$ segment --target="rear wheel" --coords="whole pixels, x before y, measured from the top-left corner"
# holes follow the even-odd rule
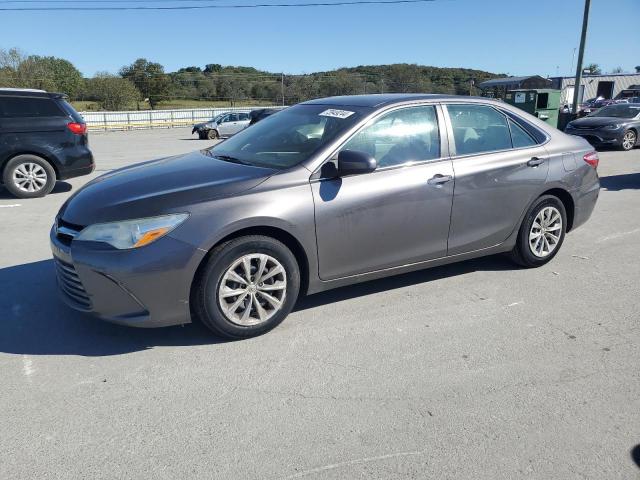
[[[550,195],[545,195],[536,200],[526,214],[520,229],[515,246],[511,253],[512,260],[525,267],[539,267],[549,262],[558,252],[564,240],[566,229],[566,212],[563,204],[557,197]]]
[[[212,129],[207,132],[207,138],[210,140],[214,140],[218,138],[218,136],[219,136],[217,131]]]
[[[628,130],[624,132],[621,144],[621,149],[625,151],[629,151],[635,147],[637,139],[637,133],[633,130]]]
[[[267,332],[283,321],[290,312],[296,301],[300,286],[300,273],[295,257],[285,245],[270,237],[256,235],[237,238],[216,247],[211,253],[207,262],[195,282],[192,304],[194,315],[215,333],[226,338],[238,339],[252,337]]]
[[[56,181],[56,175],[52,166],[45,160],[34,155],[26,154],[17,156],[8,161],[3,172],[3,182],[6,188],[15,196],[19,198],[33,198],[45,196],[54,188]]]

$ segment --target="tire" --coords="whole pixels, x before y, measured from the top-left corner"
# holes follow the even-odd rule
[[[637,141],[637,133],[633,130],[629,129],[624,132],[620,147],[621,150],[626,151],[632,150],[635,146]]]
[[[210,140],[215,140],[219,138],[219,136],[217,130],[215,130],[211,129],[213,130],[208,130],[207,134],[207,138]]]
[[[527,268],[540,267],[553,259],[560,249],[566,234],[567,217],[564,205],[557,197],[550,195],[544,195],[536,200],[527,212],[520,228],[515,246],[511,253],[512,260],[518,264]],[[543,226],[546,230],[546,234],[539,228],[534,228],[534,222],[539,226],[541,212],[545,212],[543,216]],[[554,239],[547,234],[559,237],[551,250]],[[545,253],[545,239],[550,250]],[[545,226],[544,221],[554,220]],[[559,223],[555,218],[555,214],[559,215]],[[553,233],[560,231],[560,236]],[[538,237],[534,235],[540,233]]]
[[[248,338],[263,334],[280,324],[289,314],[296,302],[300,287],[300,270],[294,255],[283,243],[270,237],[257,235],[236,238],[222,244],[212,250],[206,263],[200,270],[195,280],[192,295],[192,314],[217,335],[231,339],[239,339]],[[250,282],[235,282],[238,276],[244,281],[247,276],[243,259],[249,258]],[[264,282],[260,282],[253,275],[258,273],[264,258]],[[277,308],[274,304],[273,300],[280,304]]]
[[[46,195],[52,191],[56,182],[56,173],[52,166],[45,160],[40,157],[29,154],[17,155],[6,163],[2,176],[4,185],[7,190],[16,197],[24,199],[42,197]]]

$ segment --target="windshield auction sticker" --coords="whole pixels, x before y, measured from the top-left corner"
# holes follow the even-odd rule
[[[353,114],[354,114],[354,112],[350,111],[335,109],[327,109],[319,114],[320,116],[333,117],[343,119],[347,118]]]

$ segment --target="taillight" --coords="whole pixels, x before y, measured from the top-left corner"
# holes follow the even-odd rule
[[[80,135],[86,134],[87,130],[87,127],[85,123],[82,123],[72,122],[67,124],[67,127],[73,134]]]
[[[583,156],[583,160],[594,168],[597,169],[597,168],[599,164],[599,158],[597,152],[593,151],[588,153]]]

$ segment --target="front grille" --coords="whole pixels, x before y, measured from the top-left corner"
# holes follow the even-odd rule
[[[80,232],[84,227],[64,221],[62,218],[58,218],[56,226],[56,236],[60,241],[62,243],[69,246],[71,242]]]
[[[56,271],[59,285],[64,294],[82,308],[87,309],[91,309],[91,302],[89,297],[83,286],[74,266],[64,262],[56,258],[55,261]]]

